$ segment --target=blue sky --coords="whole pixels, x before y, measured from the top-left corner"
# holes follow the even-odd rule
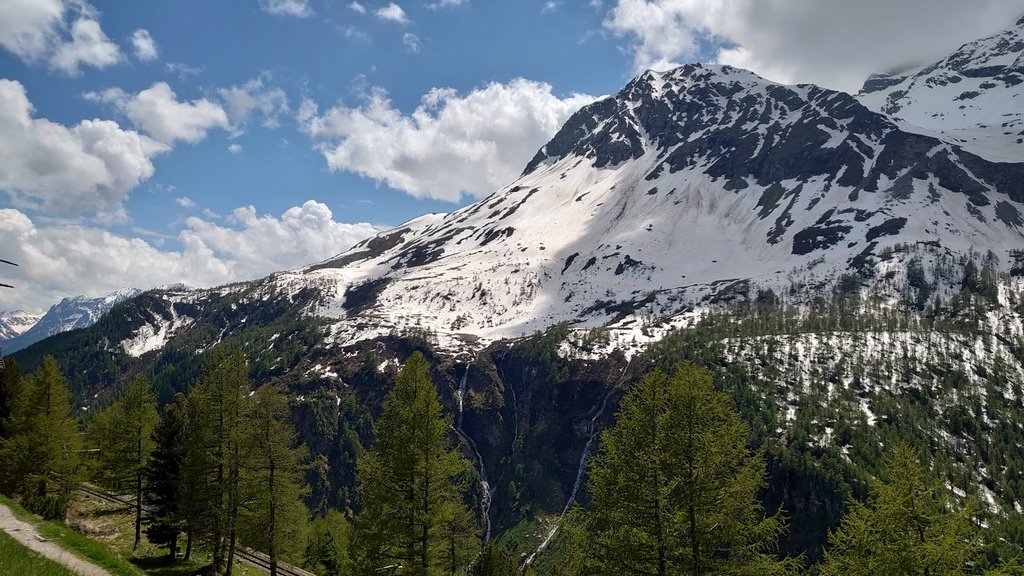
[[[0,310],[44,308],[65,295],[106,293],[123,286],[146,288],[177,281],[209,286],[325,259],[380,229],[425,213],[454,210],[507,184],[573,111],[599,96],[614,93],[638,71],[692,61],[718,61],[746,67],[777,81],[814,83],[854,91],[868,72],[939,56],[959,43],[1006,27],[1024,11],[1024,0],[982,0],[965,10],[960,0],[904,0],[899,3],[779,0],[769,8],[755,0],[395,0],[262,0],[143,2],[91,0],[0,0],[0,244],[3,257],[23,264],[1,278],[20,287],[0,294]]]

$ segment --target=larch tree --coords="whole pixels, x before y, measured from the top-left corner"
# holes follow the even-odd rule
[[[271,384],[259,389],[248,403],[245,413],[246,420],[240,491],[241,495],[240,530],[243,542],[268,554],[271,576],[277,576],[278,562],[282,555],[290,555],[301,551],[302,532],[308,520],[308,512],[302,498],[309,492],[304,480],[308,450],[298,442],[286,397]]]
[[[874,481],[867,504],[852,500],[839,528],[829,535],[829,545],[820,572],[822,576],[853,576],[883,574],[897,574],[931,576],[952,576],[972,573],[972,567],[984,549],[982,535],[972,519],[978,508],[971,501],[965,506],[956,505],[942,480],[931,476],[920,463],[914,449],[900,443],[884,456],[880,478]]]
[[[602,432],[599,451],[591,462],[588,484],[593,509],[575,514],[589,538],[583,570],[589,573],[623,575],[765,575],[794,573],[799,562],[777,559],[771,552],[785,526],[779,514],[766,517],[757,495],[765,481],[764,457],[747,449],[749,430],[734,409],[730,397],[713,389],[711,372],[687,364],[670,376],[659,371],[647,376],[624,397],[614,426]]]
[[[462,549],[476,550],[479,540],[476,522],[462,522],[472,516],[465,502],[466,484],[459,481],[468,471],[467,463],[453,446],[451,431],[452,417],[443,415],[437,393],[429,375],[430,365],[424,356],[418,352],[411,355],[397,377],[395,385],[383,403],[381,415],[375,422],[376,442],[358,459],[359,498],[364,508],[356,520],[360,541],[365,548],[364,557],[371,564],[365,568],[372,571],[388,568],[403,574],[426,576],[458,573],[462,560],[450,554],[452,540],[457,541]]]
[[[315,518],[311,523],[306,542],[306,547],[304,552],[303,567],[317,574],[345,575],[356,573],[352,547],[353,536],[351,524],[342,512],[332,509],[324,516]]]
[[[134,514],[134,542],[133,551],[137,554],[141,541],[142,511],[147,465],[155,445],[153,433],[159,419],[156,397],[144,375],[139,374],[130,384],[122,398],[96,415],[90,425],[88,437],[93,456],[94,479],[105,487],[116,490],[129,489],[135,497]]]
[[[27,508],[48,518],[63,518],[69,504],[72,491],[76,485],[82,444],[77,425],[71,416],[71,394],[67,381],[53,356],[46,356],[37,370],[23,382],[14,401],[7,423],[9,437],[0,440],[0,467],[11,491],[20,497]]]
[[[204,535],[211,548],[214,567],[227,575],[231,574],[237,540],[237,522],[240,504],[239,488],[244,432],[244,405],[250,389],[247,363],[239,350],[217,347],[203,368],[197,386],[189,393],[186,444],[189,453],[185,465],[190,486],[197,490],[188,497],[194,498],[190,507],[191,529],[200,530],[205,526]]]

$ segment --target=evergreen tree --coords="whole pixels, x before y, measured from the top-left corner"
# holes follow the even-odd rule
[[[413,353],[397,377],[395,386],[383,403],[381,415],[375,423],[376,443],[358,459],[359,496],[364,508],[356,520],[371,572],[390,566],[402,574],[425,576],[457,573],[461,559],[453,560],[449,552],[453,539],[462,542],[462,551],[476,549],[478,526],[453,520],[471,517],[465,504],[466,486],[457,480],[468,472],[466,463],[452,446],[451,416],[444,416],[436,391],[429,377],[429,362],[419,353]]]
[[[184,400],[182,416],[183,429],[182,436],[180,476],[177,489],[179,504],[178,512],[186,537],[185,549],[183,559],[187,562],[191,557],[194,542],[207,539],[212,540],[212,528],[210,520],[210,513],[217,501],[217,495],[213,489],[213,476],[216,466],[210,447],[211,423],[205,419],[210,412],[206,400],[199,390],[194,388]]]
[[[0,371],[0,440],[10,435],[8,422],[12,415],[12,411],[22,387],[22,379],[20,367],[12,357],[4,357],[3,362],[4,367]]]
[[[317,574],[332,575],[346,575],[355,573],[355,567],[351,552],[352,538],[352,528],[345,516],[339,510],[330,510],[326,516],[314,519],[309,529],[303,564],[305,568]]]
[[[476,559],[468,572],[469,576],[520,576],[520,570],[515,558],[499,546],[492,542],[485,545]]]
[[[114,490],[129,488],[135,497],[134,540],[133,552],[138,553],[141,538],[143,493],[146,468],[155,445],[153,433],[159,418],[156,397],[144,375],[140,374],[132,381],[122,398],[95,416],[89,428],[89,443],[94,449],[95,478],[101,485]]]
[[[70,502],[71,492],[76,484],[81,440],[77,426],[71,416],[71,395],[67,382],[53,356],[46,356],[39,367],[23,384],[13,404],[8,424],[9,438],[0,439],[0,467],[7,487],[11,493],[19,495],[27,508],[48,518],[63,518]]]
[[[182,484],[183,474],[186,399],[180,392],[171,404],[166,406],[153,433],[154,448],[146,469],[146,487],[145,500],[148,507],[146,535],[151,543],[168,547],[170,559],[174,559],[177,553],[179,536],[185,527]]]
[[[188,508],[189,530],[200,531],[211,547],[214,568],[230,576],[233,565],[237,534],[237,522],[240,503],[239,486],[244,429],[243,406],[250,389],[247,364],[239,350],[216,347],[204,367],[198,383],[189,396],[186,435],[186,497],[191,501]]]
[[[850,576],[886,574],[937,576],[965,575],[984,548],[980,534],[972,521],[974,506],[955,507],[942,480],[930,477],[911,448],[901,444],[884,456],[881,479],[874,482],[868,504],[852,501],[839,529],[829,536],[830,547],[825,554],[825,561],[819,573],[823,576]]]
[[[240,530],[245,543],[268,554],[271,576],[276,576],[279,557],[298,551],[301,543],[301,531],[307,521],[308,513],[302,499],[309,491],[303,480],[309,451],[298,443],[286,398],[274,386],[268,385],[258,390],[247,407],[242,469],[242,496]]]
[[[591,537],[585,572],[601,574],[771,575],[795,572],[797,561],[780,561],[769,553],[785,526],[779,514],[766,517],[756,495],[764,484],[765,464],[761,454],[751,454],[746,445],[750,430],[733,408],[728,396],[713,390],[711,373],[688,364],[670,376],[658,371],[647,376],[624,397],[613,427],[602,432],[600,450],[591,463],[588,484],[593,503],[592,511],[581,513],[583,528]]]

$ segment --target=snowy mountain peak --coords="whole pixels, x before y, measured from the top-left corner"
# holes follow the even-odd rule
[[[784,86],[728,66],[687,65],[664,73],[648,71],[636,77],[619,93],[582,108],[537,154],[518,181],[473,205],[447,215],[429,215],[379,235],[335,258],[304,270],[278,274],[273,281],[287,294],[313,287],[323,295],[314,313],[337,319],[334,338],[341,343],[418,326],[446,336],[449,343],[518,336],[568,320],[586,326],[635,322],[638,315],[673,319],[696,305],[745,297],[753,287],[830,286],[846,275],[864,283],[890,272],[893,250],[917,254],[992,253],[1008,264],[1012,250],[1024,249],[1024,163],[996,165],[937,138],[905,131],[887,116],[871,111],[851,95],[808,85]]]
[[[90,326],[95,323],[115,305],[141,294],[141,289],[126,288],[104,296],[95,298],[84,296],[68,297],[52,307],[28,329],[4,342],[5,351],[12,352],[25,348],[52,335]]]
[[[0,312],[0,342],[13,338],[29,330],[42,317],[42,313],[35,313],[19,310],[18,311]]]
[[[994,35],[965,44],[938,62],[893,75],[876,75],[869,78],[858,96],[859,100],[870,108],[893,117],[906,131],[935,136],[985,158],[996,162],[1020,162],[1024,157],[1024,17],[1012,27]]]

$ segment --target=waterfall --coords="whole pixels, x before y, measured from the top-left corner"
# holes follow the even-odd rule
[[[604,398],[600,407],[593,417],[589,421],[587,432],[588,438],[581,455],[579,465],[573,487],[569,497],[560,515],[544,539],[534,552],[526,560],[524,564],[528,565],[532,563],[537,555],[546,548],[555,535],[562,520],[574,503],[586,471],[586,466],[597,430],[597,422],[603,415],[606,409],[608,401],[617,388],[622,384],[631,362],[630,358],[623,370],[618,384],[612,388]]]
[[[490,542],[492,528],[489,514],[493,493],[488,481],[485,464],[475,441],[463,430],[463,421],[465,398],[470,365],[468,363],[461,379],[457,393],[458,409],[455,427],[457,432],[464,438],[473,450],[479,472],[482,495],[481,505],[482,513],[486,523],[485,542]]]

